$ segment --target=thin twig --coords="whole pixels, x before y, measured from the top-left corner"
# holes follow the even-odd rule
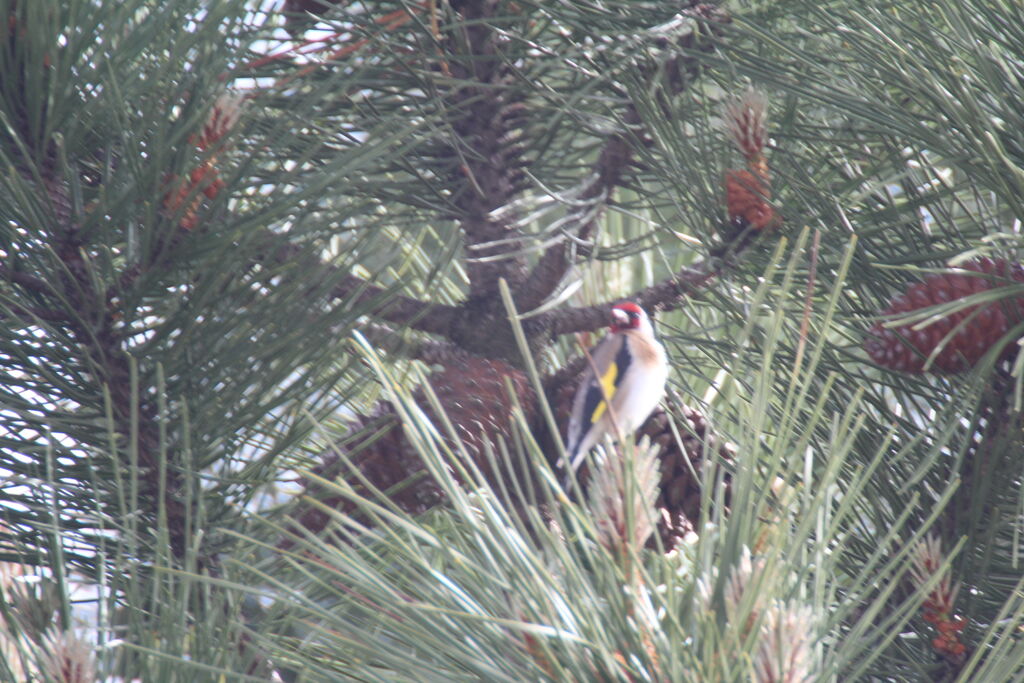
[[[736,258],[752,244],[758,236],[758,232],[748,228],[714,250],[703,260],[691,266],[681,268],[676,274],[654,285],[637,291],[629,295],[592,306],[552,310],[529,319],[531,329],[555,335],[598,329],[608,324],[611,308],[615,303],[627,300],[635,302],[650,313],[657,310],[670,311],[679,308],[685,299],[706,288],[710,282],[733,265]]]
[[[327,55],[324,61],[308,65],[287,76],[280,79],[271,86],[279,91],[293,81],[321,68],[326,64],[343,58],[359,50],[370,42],[370,38],[364,38],[356,41]],[[392,31],[408,23],[413,17],[411,10],[422,11],[422,6],[411,6],[410,8],[397,10],[375,20],[376,23],[384,25],[384,31]],[[268,60],[268,56],[253,63],[260,66]],[[288,52],[271,56],[275,59],[283,58]]]
[[[576,222],[567,226],[566,231],[580,240],[588,240],[604,211],[614,189],[621,184],[625,171],[632,159],[632,149],[625,135],[617,132],[609,138],[599,156],[593,171],[594,181],[580,194],[580,201],[586,204],[578,210]],[[564,239],[549,248],[530,272],[516,296],[517,305],[521,310],[530,311],[537,307],[553,292],[568,270],[571,263],[574,240]],[[630,107],[623,121],[628,126],[635,126],[641,121],[634,108]],[[600,198],[600,206],[595,209],[588,201]]]

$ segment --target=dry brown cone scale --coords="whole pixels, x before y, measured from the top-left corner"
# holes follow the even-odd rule
[[[657,506],[663,514],[658,529],[661,542],[667,551],[689,533],[695,533],[701,512],[701,500],[705,467],[709,459],[716,457],[723,463],[731,463],[735,456],[735,447],[714,434],[705,417],[697,410],[676,402],[671,413],[664,411],[656,411],[639,432],[639,436],[646,436],[661,447],[661,483]],[[724,499],[728,505],[729,477],[724,478],[725,492]],[[678,440],[672,428],[672,420],[677,427]]]

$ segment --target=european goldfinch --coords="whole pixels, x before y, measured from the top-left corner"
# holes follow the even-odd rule
[[[646,313],[634,302],[624,302],[615,305],[612,310],[615,320],[605,338],[590,351],[590,360],[576,392],[566,437],[567,455],[573,471],[579,467],[587,452],[609,432],[616,436],[627,436],[641,426],[662,398],[669,369],[664,348],[656,338],[652,324]]]

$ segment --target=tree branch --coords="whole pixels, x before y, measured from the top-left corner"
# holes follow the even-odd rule
[[[72,320],[71,316],[59,310],[33,307],[26,307],[11,305],[5,305],[0,302],[0,307],[4,307],[9,311],[12,316],[17,318],[24,323],[30,325],[39,323],[40,321],[52,323],[66,323]],[[0,320],[4,317],[4,313],[0,313]]]
[[[539,329],[546,329],[552,334],[562,334],[599,329],[609,324],[611,307],[618,301],[627,300],[634,301],[649,312],[656,310],[668,311],[677,309],[684,299],[701,290],[706,284],[725,270],[730,265],[727,260],[712,256],[693,266],[683,268],[674,276],[625,297],[593,306],[553,310],[528,320],[526,324]]]
[[[53,295],[55,291],[52,285],[44,280],[29,274],[17,271],[13,271],[5,265],[0,264],[0,278],[22,286],[35,292],[40,294]]]
[[[446,47],[443,59],[457,85],[444,97],[453,114],[450,124],[455,138],[451,141],[453,203],[457,208],[467,250],[466,266],[470,284],[470,298],[480,300],[490,297],[496,302],[498,282],[502,278],[516,286],[523,280],[525,266],[523,258],[506,254],[520,247],[507,241],[514,230],[510,216],[498,218],[492,214],[496,209],[506,206],[521,191],[524,178],[521,168],[522,147],[516,136],[524,111],[520,95],[508,82],[514,77],[497,45],[497,32],[489,22],[497,12],[508,12],[503,3],[486,0],[454,6],[463,20],[442,44]]]
[[[577,215],[567,230],[581,240],[588,240],[595,226],[602,215],[614,189],[620,185],[625,171],[632,158],[632,149],[625,135],[621,133],[615,133],[607,141],[599,156],[594,168],[595,178],[581,194],[582,207],[576,210]],[[515,296],[518,310],[529,311],[540,305],[555,289],[566,273],[571,263],[574,243],[566,238],[548,249],[534,267]],[[640,117],[631,105],[623,120],[628,128],[640,124]],[[598,200],[599,206],[593,206],[588,200]]]
[[[581,199],[585,201],[600,198],[600,207],[587,206],[577,212],[577,219],[571,223],[567,230],[581,240],[588,239],[615,189],[621,185],[626,169],[632,161],[632,148],[625,133],[617,132],[609,137],[594,166],[595,180],[582,192]],[[549,248],[527,276],[522,287],[515,295],[518,310],[529,311],[537,307],[554,291],[570,267],[574,250],[572,241],[564,239]],[[700,70],[699,61],[685,54],[678,54],[665,62],[663,69],[652,72],[652,77],[662,74],[666,82],[664,88],[671,95],[677,95],[685,90]],[[709,24],[713,33],[717,33],[721,26],[729,22],[729,15],[722,10],[709,4],[699,4],[680,13]],[[676,39],[675,44],[680,49],[710,51],[714,46],[707,42],[699,43],[705,33],[702,23],[686,34]],[[630,104],[622,119],[627,130],[641,126],[642,121],[634,104]]]
[[[388,288],[370,284],[361,278],[350,275],[344,277],[341,282],[332,288],[331,296],[336,299],[362,304],[383,300],[383,304],[371,313],[376,317],[420,331],[446,337],[450,336],[453,323],[462,313],[459,307],[443,304],[427,302],[402,295],[395,294]],[[337,267],[324,264],[325,268],[336,271]]]
[[[439,341],[431,339],[417,339],[409,340],[403,338],[401,331],[380,323],[371,323],[360,328],[360,332],[377,347],[405,358],[423,361],[427,363],[454,366],[464,361],[470,354],[457,345],[447,341]]]
[[[0,263],[0,279],[19,285],[38,294],[53,297],[56,292],[51,284],[44,280],[27,273],[12,270]],[[38,320],[49,322],[66,322],[72,319],[66,312],[55,309],[14,305],[5,306],[13,315],[30,324]]]

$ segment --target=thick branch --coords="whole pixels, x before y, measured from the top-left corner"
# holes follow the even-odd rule
[[[7,305],[6,307],[12,316],[17,318],[24,323],[30,325],[37,324],[41,321],[51,323],[69,323],[73,318],[65,312],[53,309]],[[0,319],[3,319],[4,314],[0,312]],[[1,303],[0,307],[4,307]]]
[[[51,295],[55,293],[53,286],[46,281],[29,274],[17,271],[13,271],[4,265],[0,264],[0,278],[22,286],[35,292],[40,294]]]
[[[157,410],[151,401],[137,395],[133,388],[130,357],[123,347],[123,339],[117,331],[117,312],[110,304],[110,299],[98,293],[83,254],[79,226],[74,219],[68,183],[46,162],[39,164],[37,173],[25,168],[18,169],[28,184],[40,187],[46,193],[55,227],[50,243],[62,266],[61,273],[50,282],[0,265],[0,277],[43,296],[56,299],[63,304],[65,310],[55,311],[25,309],[26,313],[44,320],[63,323],[73,336],[93,368],[96,381],[108,388],[115,431],[126,441],[135,434],[140,467],[145,470],[140,478],[143,494],[155,504],[163,496],[170,544],[176,557],[184,556],[187,540],[185,536],[187,512],[178,495],[182,482],[181,475],[172,468],[168,468],[163,482],[159,481],[161,458]]]
[[[0,279],[19,285],[40,295],[52,297],[56,292],[52,285],[42,279],[29,274],[17,271],[13,271],[4,265],[0,264]],[[14,305],[7,305],[6,308],[14,315],[26,322],[30,323],[40,320],[48,322],[66,322],[72,319],[66,312],[55,309]]]
[[[446,337],[450,335],[453,323],[461,314],[461,309],[454,306],[426,302],[401,295],[395,294],[387,288],[370,284],[359,277],[348,275],[330,291],[333,298],[362,304],[377,301],[383,302],[380,307],[373,311],[373,315],[387,321],[409,327],[413,329]],[[334,266],[325,266],[327,268],[337,270]]]
[[[638,291],[624,298],[637,303],[648,311],[661,310],[674,310],[679,307],[684,299],[701,290],[727,267],[727,262],[721,258],[711,257],[691,267],[681,269],[676,275],[650,287]],[[609,325],[611,306],[622,298],[593,306],[554,310],[535,317],[529,321],[532,326],[549,330],[551,334],[563,334],[597,329]]]
[[[450,124],[455,138],[450,142],[454,172],[451,178],[454,191],[452,201],[458,209],[460,224],[467,248],[466,266],[470,282],[470,298],[481,300],[496,295],[499,280],[503,278],[514,285],[522,282],[525,264],[521,256],[506,256],[507,252],[520,248],[507,240],[514,232],[511,216],[495,217],[494,211],[509,204],[520,191],[523,181],[520,157],[523,149],[516,135],[524,112],[520,95],[510,84],[514,77],[497,45],[497,33],[490,23],[496,13],[508,12],[503,3],[485,0],[457,6],[463,21],[442,43],[445,48],[445,65],[458,85],[445,96],[448,106],[454,114]]]

